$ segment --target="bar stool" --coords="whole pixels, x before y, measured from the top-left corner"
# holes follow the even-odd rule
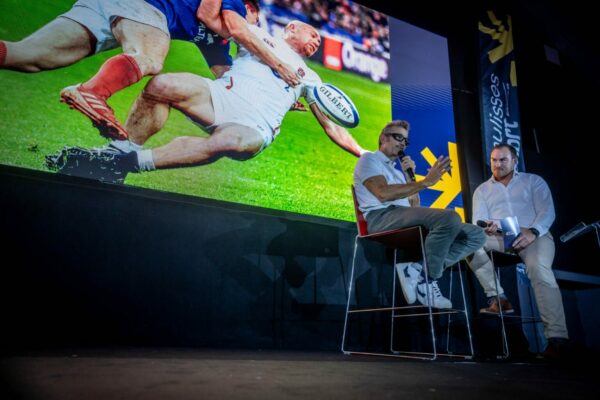
[[[501,278],[501,269],[514,266],[522,262],[522,259],[517,255],[513,253],[508,253],[495,250],[489,250],[487,253],[494,267],[494,271],[498,279],[495,281],[497,297],[496,298],[498,303],[499,309],[498,317],[500,322],[502,347],[502,354],[499,358],[507,359],[510,355],[506,330],[506,322],[511,319],[523,323],[532,323],[536,324],[541,322],[541,318],[518,315],[513,315],[505,314],[501,304],[500,299],[498,284]]]
[[[430,360],[435,360],[438,356],[459,357],[468,359],[472,358],[474,353],[473,349],[472,338],[467,307],[465,299],[465,292],[460,263],[458,267],[463,304],[463,309],[438,310],[431,307],[431,300],[428,306],[396,306],[396,265],[398,249],[408,249],[419,250],[423,264],[426,280],[428,284],[428,274],[424,244],[426,232],[423,226],[418,226],[373,233],[368,233],[367,224],[362,213],[359,208],[353,186],[352,191],[358,232],[355,239],[350,279],[348,286],[348,296],[342,341],[341,350],[344,354],[374,355],[379,356],[411,358]],[[353,290],[355,283],[355,271],[358,242],[364,239],[373,240],[394,249],[393,264],[394,272],[392,282],[392,307],[377,307],[350,309]],[[349,316],[353,314],[376,312],[391,312],[390,351],[385,353],[381,352],[370,352],[347,350],[346,345],[346,340]],[[400,351],[395,348],[394,337],[394,325],[398,318],[424,316],[428,317],[433,352]],[[442,315],[463,314],[466,322],[470,354],[455,354],[449,352],[449,337],[447,341],[446,353],[437,352],[437,343],[433,315]],[[427,298],[432,298],[432,293],[429,293],[429,285],[427,285]],[[448,334],[451,321],[449,317],[448,322]],[[452,274],[450,283],[452,287]],[[403,312],[413,310],[415,312]]]

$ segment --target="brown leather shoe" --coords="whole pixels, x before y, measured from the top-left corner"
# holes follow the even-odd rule
[[[544,359],[552,361],[562,360],[566,359],[569,355],[568,346],[568,339],[560,338],[549,338],[546,349],[543,351],[542,356]]]
[[[493,297],[490,301],[488,307],[480,309],[480,313],[485,314],[492,314],[496,315],[500,313],[500,309],[499,304],[502,308],[503,314],[510,314],[514,313],[514,309],[512,305],[508,299],[500,299],[500,304],[498,301],[497,297]]]

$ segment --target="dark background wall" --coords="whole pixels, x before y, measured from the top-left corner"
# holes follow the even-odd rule
[[[4,343],[23,346],[116,344],[306,348],[311,343],[320,343],[317,347],[334,348],[339,340],[340,321],[345,305],[346,277],[354,230],[354,224],[324,220],[317,221],[276,212],[200,200],[182,196],[162,196],[154,192],[120,187],[110,187],[96,182],[38,173],[22,175],[18,169],[3,169],[2,221],[6,234],[2,245],[5,260],[0,288],[3,313],[10,322],[3,334]]]
[[[0,338],[2,347],[54,346],[123,344],[128,345],[217,346],[335,349],[339,346],[354,230],[353,224],[90,182],[74,178],[0,167],[0,206],[4,236],[1,247],[4,258],[0,288],[1,309],[6,323]],[[513,16],[525,154],[527,170],[542,175],[552,187],[558,215],[552,231],[556,238],[579,221],[592,222],[599,218],[594,190],[598,136],[594,131],[599,79],[592,73],[598,70],[597,47],[581,28],[590,18],[577,11],[560,9],[557,3],[534,2],[524,6],[510,1],[505,7]],[[470,193],[484,179],[478,111],[477,54],[477,22],[479,10],[455,10],[451,4],[392,5],[364,2],[371,7],[448,37],[459,149],[463,167],[466,204],[470,208]],[[556,268],[598,275],[598,247],[592,234],[558,246]],[[389,282],[390,272],[381,268],[386,258],[380,247],[366,248],[367,265],[362,267],[360,285],[367,297],[378,298],[377,283]],[[560,66],[547,61],[543,45],[554,47],[560,56]],[[583,336],[576,304],[569,317],[577,335]],[[568,303],[578,303],[577,297],[570,291]],[[560,27],[571,27],[561,34]]]

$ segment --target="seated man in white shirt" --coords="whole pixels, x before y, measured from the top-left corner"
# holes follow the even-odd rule
[[[527,274],[531,282],[544,328],[544,333],[549,342],[544,355],[550,358],[556,356],[568,337],[561,294],[551,268],[555,252],[554,242],[549,229],[555,218],[553,200],[548,186],[542,178],[536,175],[515,171],[518,158],[515,147],[502,143],[493,147],[491,154],[492,177],[477,188],[473,197],[473,221],[485,221],[488,225],[486,229],[487,239],[483,248],[476,251],[470,265],[489,299],[489,306],[480,311],[484,313],[499,313],[499,305],[505,313],[512,313],[513,309],[498,281],[498,292],[496,288],[495,276],[492,263],[486,252],[488,250],[505,251],[502,235],[497,234],[498,226],[496,221],[508,217],[517,217],[522,232],[511,245],[525,263]],[[497,299],[497,291],[500,298],[500,306]]]
[[[443,274],[445,268],[452,265],[481,247],[486,240],[482,229],[473,225],[463,223],[455,211],[420,207],[419,192],[437,183],[450,167],[450,158],[440,156],[432,166],[423,180],[413,181],[408,170],[415,171],[415,164],[408,155],[401,158],[402,172],[393,167],[394,162],[408,145],[409,123],[398,119],[387,124],[379,135],[379,150],[373,153],[365,152],[358,161],[354,173],[354,185],[359,206],[365,217],[370,233],[421,225],[429,231],[424,244],[429,277],[429,289],[421,272],[422,268],[416,263],[412,263],[398,272],[404,296],[409,304],[414,303],[416,299],[423,304],[442,309],[452,308],[451,302],[441,294],[437,281]],[[427,292],[431,297],[432,301],[428,301]]]

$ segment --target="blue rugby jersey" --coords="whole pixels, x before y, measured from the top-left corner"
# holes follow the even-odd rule
[[[152,5],[162,12],[166,17],[171,38],[195,43],[202,53],[209,66],[218,65],[231,65],[232,61],[229,51],[229,43],[212,31],[206,28],[204,24],[196,18],[196,13],[201,0],[144,0],[148,3]],[[222,0],[221,10],[228,10],[236,12],[240,15],[245,18],[247,13],[243,0]]]
[[[207,40],[209,36],[217,36],[211,31],[206,29],[204,25],[196,18],[196,12],[200,4],[201,0],[144,0],[164,13],[167,19],[169,31],[171,35],[172,39],[176,39],[195,42],[197,44]],[[245,18],[247,13],[244,5],[243,0],[223,0],[221,10],[230,10],[236,12]]]

